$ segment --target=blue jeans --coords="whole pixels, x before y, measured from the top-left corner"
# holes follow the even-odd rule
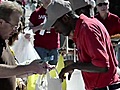
[[[58,54],[58,49],[54,49],[50,50],[43,48],[39,47],[35,47],[35,49],[42,60],[46,62],[47,60],[48,62],[48,63],[52,65],[56,65],[58,60],[59,52]]]

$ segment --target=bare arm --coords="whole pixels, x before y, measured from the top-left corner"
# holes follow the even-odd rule
[[[9,77],[21,75],[27,73],[38,73],[39,74],[46,73],[47,69],[46,71],[47,67],[47,64],[45,63],[40,63],[40,60],[36,60],[31,63],[32,64],[26,65],[17,65],[19,66],[13,65],[15,66],[11,65],[13,66],[2,64],[0,64],[0,70],[1,74],[0,72],[0,78],[9,78]]]
[[[1,73],[0,74],[0,78],[6,78],[10,77],[15,76],[28,71],[27,68],[29,67],[27,65],[19,66],[15,66],[17,65],[13,66],[2,64],[0,66],[0,72],[3,72]],[[23,70],[23,68],[24,68],[24,69]]]
[[[94,72],[96,73],[107,72],[108,70],[107,66],[106,68],[104,68],[98,67],[92,64],[93,63],[88,63],[76,62],[78,63],[74,63],[71,65],[67,67],[71,67],[73,69],[77,69],[87,72]]]
[[[103,73],[108,71],[108,68],[107,67],[105,68],[98,67],[92,64],[93,63],[88,63],[76,62],[78,63],[74,63],[69,65],[62,69],[59,75],[59,77],[63,80],[65,78],[64,74],[72,70],[76,69],[86,72],[90,72],[99,73]]]
[[[30,21],[29,24],[30,29],[32,29],[34,33],[42,29],[43,24],[37,25],[39,26],[34,26]]]

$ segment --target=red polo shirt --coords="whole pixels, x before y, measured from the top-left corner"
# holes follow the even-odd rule
[[[116,15],[109,12],[107,18],[106,19],[102,19],[100,15],[100,14],[95,15],[96,18],[103,23],[111,37],[111,35],[114,35],[120,33],[120,18]]]
[[[39,47],[44,48],[50,50],[55,49],[60,47],[59,33],[58,35],[52,27],[51,32],[52,33],[46,33],[46,31],[44,35],[41,35],[39,34],[40,30],[35,33],[36,35],[34,37],[35,41],[34,39],[34,45],[35,47]],[[35,26],[37,26],[41,24],[41,22],[42,24],[46,16],[46,12],[45,14],[46,10],[46,9],[42,7],[41,7],[37,9],[31,14],[29,21],[30,20],[31,23]]]
[[[116,73],[117,61],[114,54],[112,45],[109,34],[108,33],[106,29],[97,19],[93,18],[92,19],[85,16],[86,15],[81,14],[80,17],[77,22],[76,25],[74,36],[74,40],[76,44],[78,51],[79,60],[82,62],[88,63],[90,62],[94,65],[98,67],[109,67],[109,71],[105,73],[94,73],[86,72],[82,71],[82,73],[86,88],[86,90],[93,90],[95,88],[99,88],[104,87],[108,85],[118,81],[119,79],[117,74]]]

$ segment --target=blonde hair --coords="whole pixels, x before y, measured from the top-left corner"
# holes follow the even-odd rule
[[[13,12],[16,12],[22,15],[23,13],[22,7],[16,2],[14,1],[15,2],[9,1],[3,1],[0,5],[0,19],[3,19],[7,21],[10,21],[10,17]]]

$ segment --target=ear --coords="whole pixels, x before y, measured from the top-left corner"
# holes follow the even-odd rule
[[[68,23],[70,19],[68,15],[67,14],[63,16],[62,20],[64,23]]]
[[[4,24],[3,23],[3,19],[0,19],[0,25]]]

